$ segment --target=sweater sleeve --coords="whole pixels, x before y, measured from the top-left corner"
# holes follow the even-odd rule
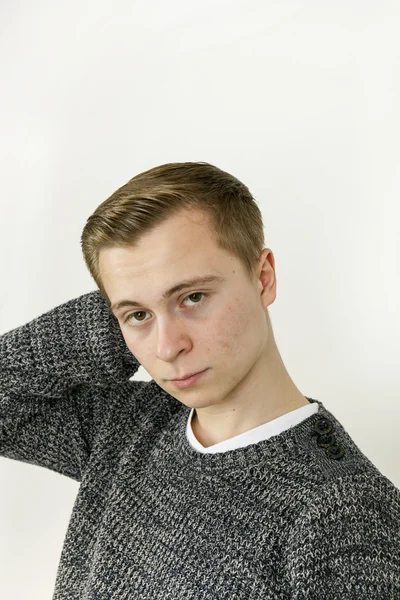
[[[94,440],[110,408],[112,394],[126,384],[135,385],[128,381],[141,366],[126,345],[117,320],[111,312],[106,301],[98,290],[78,297],[58,306],[27,323],[0,336],[0,456],[45,467],[80,481],[84,469],[89,459]]]
[[[290,532],[287,549],[287,572],[292,591],[291,600],[368,600],[394,600],[400,598],[400,492],[390,480],[377,471],[376,473],[361,473],[347,477],[326,486],[316,500],[312,499],[306,509],[298,518],[296,527]]]

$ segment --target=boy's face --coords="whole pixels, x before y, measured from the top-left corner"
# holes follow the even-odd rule
[[[260,257],[258,275],[263,270],[264,287],[259,277],[250,284],[239,259],[216,246],[211,236],[208,223],[200,211],[180,212],[170,218],[144,237],[136,246],[125,249],[113,248],[100,251],[100,271],[104,287],[111,302],[111,309],[117,318],[128,348],[158,385],[188,407],[200,408],[221,403],[239,393],[241,382],[262,358],[268,338],[268,328],[265,310],[275,299],[276,293],[273,253],[266,248]],[[177,284],[196,276],[215,276],[221,279],[211,283],[193,285],[177,292],[164,301],[159,300],[163,293]],[[208,370],[197,383],[187,388],[178,389],[171,380],[208,369]],[[126,299],[138,301],[139,305],[113,309],[115,303]]]

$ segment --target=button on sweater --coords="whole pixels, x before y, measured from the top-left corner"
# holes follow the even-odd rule
[[[196,439],[190,426],[193,412],[154,382],[130,380],[140,365],[125,344],[118,322],[97,290],[71,300],[0,336],[0,456],[53,470],[80,483],[61,553],[52,600],[400,600],[400,490],[371,463],[335,416],[318,400],[307,397],[309,404],[229,440],[204,448]]]

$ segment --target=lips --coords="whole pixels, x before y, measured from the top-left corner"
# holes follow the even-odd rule
[[[186,375],[182,377],[178,378],[173,378],[172,381],[179,381],[190,378],[191,377],[194,375],[198,374],[199,373],[203,371],[200,371],[200,372],[196,372],[189,374]]]
[[[172,383],[176,388],[181,389],[185,389],[194,386],[204,377],[205,377],[207,372],[208,372],[208,368],[195,374],[187,378],[179,380],[172,380]]]

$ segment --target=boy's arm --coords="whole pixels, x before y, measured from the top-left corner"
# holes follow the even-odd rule
[[[78,297],[56,307],[27,323],[0,336],[0,455],[9,458],[45,467],[79,480],[89,458],[94,438],[110,407],[110,387],[117,394],[119,384],[125,385],[141,365],[127,347],[118,323],[100,292],[96,291]]]
[[[400,598],[400,490],[382,473],[368,471],[349,475],[321,488],[320,496],[314,498],[299,516],[297,525],[289,535],[287,548],[287,571],[291,586],[291,599],[298,600],[392,600]]]

